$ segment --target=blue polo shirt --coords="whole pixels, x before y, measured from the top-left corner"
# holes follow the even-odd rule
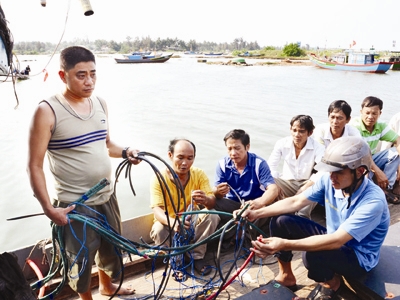
[[[225,157],[219,161],[216,170],[214,186],[216,186],[221,183],[228,183],[243,200],[253,200],[262,196],[266,188],[271,184],[276,184],[271,174],[270,168],[265,160],[255,154],[247,152],[248,157],[246,166],[242,174],[238,172],[229,156]],[[226,195],[226,198],[239,202],[238,198],[232,190]]]
[[[335,190],[332,186],[329,173],[322,176],[312,187],[303,192],[307,199],[317,202],[325,207],[327,230],[327,234],[332,233],[341,228],[353,237],[346,245],[354,250],[358,258],[361,267],[368,271],[375,267],[379,261],[380,249],[387,233],[390,222],[390,216],[384,193],[380,187],[376,185],[369,179],[365,177],[359,188],[353,193],[349,209],[347,209],[348,199],[344,197],[341,190]]]

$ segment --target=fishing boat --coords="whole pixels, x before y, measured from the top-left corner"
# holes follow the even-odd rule
[[[245,52],[240,54],[237,56],[244,57],[260,57],[261,55],[262,54],[252,53],[247,51]]]
[[[204,55],[209,56],[220,56],[224,53],[223,52],[213,53],[215,52],[210,52],[208,53],[204,53]]]
[[[198,55],[202,54],[202,52],[190,51],[185,51],[184,54],[187,55]]]
[[[124,58],[133,59],[137,59],[141,57],[146,58],[152,58],[161,57],[162,55],[162,53],[146,52],[134,52],[130,54],[124,54],[123,56]]]
[[[171,58],[173,54],[169,54],[167,55],[161,55],[157,56],[151,55],[127,55],[123,57],[125,58],[115,58],[116,63],[122,63],[126,64],[133,63],[162,63],[167,61]]]
[[[150,51],[144,51],[146,52],[140,51],[134,51],[136,52],[132,52],[131,55],[151,55],[152,52]]]
[[[126,299],[142,299],[155,298],[152,289],[159,286],[166,279],[164,294],[165,299],[205,299],[198,296],[208,296],[217,290],[221,280],[218,268],[214,270],[209,276],[202,276],[188,268],[187,278],[183,282],[174,280],[166,269],[165,257],[160,251],[158,258],[156,249],[152,253],[146,249],[138,247],[138,252],[149,255],[129,255],[126,251],[122,257],[124,264],[124,284],[136,289],[135,298],[127,297]],[[245,299],[249,300],[262,299],[253,294],[255,290],[266,289],[278,271],[278,266],[276,258],[270,257],[263,260],[254,258],[249,265],[244,265],[250,254],[248,251],[238,252],[234,249],[239,245],[231,245],[231,247],[220,252],[217,257],[220,261],[220,270],[231,279],[237,272],[229,272],[232,266],[234,271],[240,270],[234,281],[221,292],[219,299]],[[80,299],[63,280],[59,273],[43,286],[39,287],[35,286],[39,279],[45,278],[50,270],[50,265],[54,257],[59,258],[58,253],[53,249],[52,240],[37,241],[39,243],[8,252],[18,259],[18,266],[27,283],[36,288],[35,294],[41,299],[75,300]],[[400,228],[400,223],[391,226],[387,240],[382,247],[381,263],[384,268],[383,273],[378,275],[384,282],[376,281],[370,285],[375,285],[376,291],[370,290],[359,282],[350,280],[346,282],[357,293],[348,295],[345,300],[385,300],[381,293],[388,292],[392,294],[394,299],[400,299],[400,284],[396,275],[391,273],[390,259],[394,257],[389,252],[400,255],[400,243],[397,233]],[[279,285],[274,288],[281,288],[273,293],[270,298],[264,295],[266,300],[277,299],[294,299],[295,296],[306,297],[314,285],[307,277],[307,271],[302,264],[302,253],[295,251],[292,264],[296,266],[294,270],[299,290],[294,293]],[[149,234],[153,221],[153,214],[147,214],[123,221],[122,235],[133,241],[152,244]],[[97,300],[104,299],[97,291],[98,283],[97,270],[94,266],[92,274],[92,287],[93,299]],[[314,219],[321,212],[314,212]],[[324,222],[321,214],[319,221]],[[211,245],[209,252],[214,251]],[[374,272],[382,272],[382,268]],[[290,297],[284,297],[289,293]],[[24,298],[29,300],[34,298]],[[26,289],[29,294],[29,288]]]
[[[400,51],[391,51],[391,55],[389,59],[389,62],[393,63],[392,68],[390,69],[395,70],[400,70]]]
[[[316,66],[322,68],[331,70],[352,71],[364,72],[373,73],[384,73],[389,70],[393,63],[389,62],[376,61],[375,58],[378,55],[374,53],[359,52],[355,52],[352,50],[346,50],[345,52],[341,53],[330,58],[326,57],[322,58],[316,56],[316,54],[312,53],[309,56],[310,61]]]
[[[7,22],[4,13],[0,5],[0,76],[8,76],[11,68],[12,61],[12,57],[13,41],[11,33],[7,25]]]

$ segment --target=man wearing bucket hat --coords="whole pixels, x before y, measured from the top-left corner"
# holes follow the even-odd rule
[[[320,163],[316,165],[316,170],[327,172],[313,186],[302,193],[257,210],[247,210],[241,215],[251,221],[259,218],[272,217],[270,226],[271,236],[260,241],[252,241],[253,250],[257,256],[263,258],[269,255],[277,255],[279,265],[279,273],[274,280],[285,286],[290,287],[296,287],[296,279],[291,269],[292,251],[303,251],[303,262],[308,271],[308,277],[319,283],[306,299],[320,299],[335,298],[345,287],[340,276],[358,278],[375,267],[378,263],[380,248],[387,233],[390,220],[389,212],[383,191],[367,177],[372,161],[369,145],[363,141],[361,137],[349,136],[336,139],[328,146]],[[291,214],[314,201],[325,207],[326,219],[326,228],[313,221]]]

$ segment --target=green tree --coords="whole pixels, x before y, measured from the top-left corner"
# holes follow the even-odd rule
[[[288,44],[283,48],[283,52],[285,56],[294,56],[296,57],[305,55],[305,52],[301,49],[297,43],[290,43],[292,44]]]
[[[121,49],[121,45],[113,40],[112,40],[108,43],[108,47],[113,50],[117,52]]]
[[[98,51],[102,50],[103,47],[108,47],[108,41],[107,41],[103,39],[98,39],[94,41],[95,46]]]

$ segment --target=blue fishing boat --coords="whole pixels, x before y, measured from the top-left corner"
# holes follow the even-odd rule
[[[187,55],[198,55],[202,54],[202,52],[190,51],[185,51],[184,54]]]
[[[311,62],[318,67],[331,70],[352,71],[364,72],[373,73],[384,73],[389,70],[393,63],[391,62],[385,62],[374,60],[377,54],[373,53],[359,52],[355,52],[352,50],[347,50],[343,52],[330,58],[326,57],[321,58],[312,53],[308,56]]]
[[[247,51],[245,52],[240,54],[237,56],[244,57],[257,57],[261,56],[261,54],[251,53]]]
[[[138,51],[134,52],[130,55],[151,55],[152,52],[150,51],[143,52],[141,51]]]

